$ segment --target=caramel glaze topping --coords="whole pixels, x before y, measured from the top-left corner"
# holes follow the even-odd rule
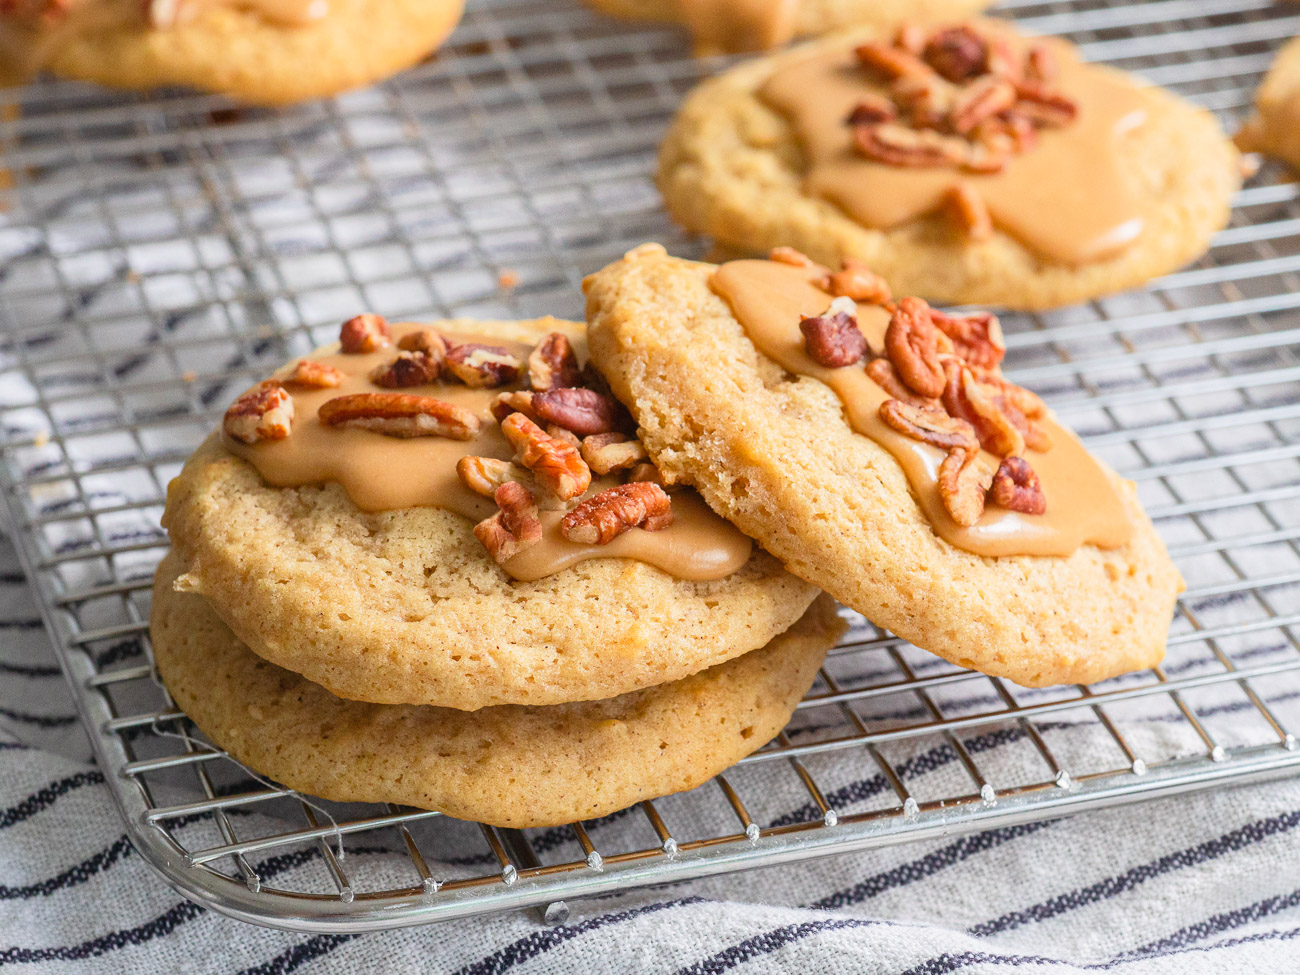
[[[1083,543],[1111,549],[1127,543],[1134,529],[1108,475],[1074,435],[1048,414],[1041,422],[1053,443],[1047,451],[1026,450],[1025,457],[1039,477],[1047,505],[1044,515],[1023,514],[990,504],[972,527],[962,527],[951,516],[940,498],[936,479],[947,452],[903,435],[881,421],[878,409],[891,396],[866,374],[863,362],[838,368],[821,367],[809,356],[800,327],[801,319],[825,314],[832,299],[819,285],[826,268],[793,266],[765,260],[742,260],[725,263],[711,276],[711,289],[725,300],[757,349],[792,374],[816,378],[830,387],[840,399],[850,426],[888,451],[902,467],[915,498],[938,535],[956,547],[983,556],[1067,556]],[[858,304],[857,323],[870,348],[879,354],[891,313],[876,304]],[[982,459],[993,469],[998,459],[981,450]]]
[[[804,192],[835,204],[852,219],[869,228],[888,229],[940,210],[957,186],[969,187],[985,202],[994,225],[1046,260],[1076,266],[1112,257],[1131,245],[1144,228],[1138,201],[1117,149],[1117,142],[1146,119],[1147,97],[1128,80],[1080,62],[1070,44],[1049,38],[1035,43],[1053,54],[1059,70],[1053,86],[1077,106],[1077,115],[1070,124],[1038,131],[1034,145],[1008,159],[1001,171],[984,173],[944,166],[894,165],[865,157],[855,146],[854,129],[846,120],[867,99],[879,100],[888,95],[889,85],[866,70],[849,47],[818,51],[775,72],[760,89],[760,98],[790,122],[805,156]],[[1023,55],[1027,41],[983,22],[980,30],[1002,36],[1010,49]]]
[[[493,389],[477,389],[449,381],[400,389],[395,392],[434,397],[473,412],[482,423],[476,436],[465,441],[441,436],[397,437],[354,427],[327,427],[316,416],[322,404],[341,396],[382,391],[367,378],[373,369],[394,359],[401,336],[424,328],[418,324],[393,324],[391,346],[359,355],[325,350],[310,360],[338,370],[344,375],[338,387],[316,389],[285,386],[292,397],[294,414],[291,432],[283,439],[243,444],[223,434],[222,441],[229,451],[253,464],[267,483],[280,488],[337,481],[361,510],[373,512],[434,504],[478,523],[498,510],[492,500],[468,489],[457,476],[456,463],[465,456],[511,459],[514,453],[489,407],[499,393],[523,388],[523,381]],[[672,527],[652,532],[633,527],[605,545],[582,545],[567,540],[559,530],[564,511],[541,510],[543,540],[501,564],[514,579],[527,582],[549,576],[581,561],[598,558],[626,558],[650,564],[683,580],[704,581],[724,578],[741,568],[751,555],[752,542],[728,522],[714,514],[692,489],[671,491]],[[526,361],[531,347],[480,336],[446,335],[453,342],[476,342],[504,348]],[[593,477],[590,488],[573,504],[620,483],[618,477]],[[294,368],[290,365],[275,375],[284,380]]]

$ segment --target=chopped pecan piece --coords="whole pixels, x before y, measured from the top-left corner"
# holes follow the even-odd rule
[[[535,421],[539,419],[532,407],[532,399],[535,394],[529,391],[509,391],[497,395],[493,400],[490,407],[493,416],[500,422],[512,413],[518,412]]]
[[[907,297],[901,300],[893,313],[885,334],[885,352],[899,376],[908,387],[923,397],[933,398],[942,395],[945,384],[945,373],[939,357],[937,330],[932,318],[930,306],[921,298]]]
[[[1036,145],[1038,137],[1037,130],[1028,118],[1012,110],[995,117],[986,119],[978,124],[970,135],[987,160],[1006,160],[1027,151]]]
[[[578,450],[568,443],[550,436],[540,427],[521,413],[512,413],[501,424],[501,429],[515,450],[518,462],[531,471],[541,486],[561,500],[568,500],[584,493],[590,485],[591,473]]]
[[[497,488],[494,497],[501,511],[475,526],[474,534],[489,552],[497,563],[503,563],[540,542],[543,534],[537,506],[531,491],[516,482],[508,481]]]
[[[477,343],[464,343],[449,348],[444,361],[447,371],[466,385],[475,388],[493,388],[509,384],[517,380],[522,372],[523,365],[519,358],[503,348]]]
[[[960,25],[935,32],[928,40],[922,51],[923,61],[946,80],[957,83],[964,82],[987,71],[989,46],[986,40],[969,25]]]
[[[502,484],[515,479],[513,472],[528,472],[509,461],[496,458],[473,456],[464,456],[457,461],[456,469],[458,477],[466,487],[478,494],[491,497]]]
[[[1026,514],[1040,515],[1046,512],[1046,500],[1038,476],[1028,462],[1017,456],[1011,456],[1002,460],[992,480],[992,498],[997,505],[1006,509]]]
[[[857,364],[869,351],[867,342],[858,327],[856,317],[856,305],[851,298],[841,297],[835,299],[825,314],[801,319],[799,326],[805,340],[805,346],[810,358],[819,365],[828,368],[839,368]]]
[[[539,419],[562,427],[580,436],[611,432],[628,425],[628,416],[621,404],[610,395],[587,388],[561,388],[535,393],[532,399],[532,407]]]
[[[547,423],[544,429],[548,435],[554,438],[565,442],[576,448],[581,448],[582,438],[570,430],[553,423]]]
[[[979,382],[986,386],[992,387],[998,396],[1014,407],[1027,418],[1034,419],[1041,417],[1046,413],[1046,405],[1038,395],[1027,389],[1011,382],[1004,377],[988,369],[974,369],[975,375]]]
[[[223,421],[223,430],[226,435],[239,442],[251,444],[261,440],[283,440],[289,436],[294,418],[294,403],[289,393],[276,380],[268,380],[261,383],[235,400],[226,412]]]
[[[354,317],[342,324],[340,331],[341,352],[349,354],[364,354],[374,352],[390,344],[390,330],[386,319],[376,314],[363,314]]]
[[[868,376],[879,385],[890,397],[919,407],[936,410],[941,408],[939,399],[920,397],[907,387],[898,376],[887,358],[877,357],[869,362],[865,370]]]
[[[637,482],[650,482],[664,487],[664,481],[662,475],[657,466],[649,462],[643,462],[633,467],[627,474],[625,479],[628,483]]]
[[[481,422],[474,412],[433,397],[394,393],[363,393],[337,397],[322,404],[317,413],[321,424],[332,427],[357,427],[385,435],[406,438],[425,436],[438,436],[459,440],[471,440],[480,430]]]
[[[342,383],[345,377],[343,372],[332,366],[309,359],[302,359],[297,362],[292,370],[283,380],[283,384],[311,389],[336,388]]]
[[[430,354],[423,352],[403,351],[392,361],[378,365],[371,372],[369,376],[371,382],[378,386],[386,388],[400,388],[431,384],[437,382],[441,375],[441,361]]]
[[[974,428],[966,421],[950,416],[941,410],[922,407],[898,400],[887,400],[879,407],[879,416],[886,425],[912,439],[946,449],[976,449],[979,445]]]
[[[528,369],[530,384],[533,390],[544,391],[558,388],[579,386],[581,382],[581,372],[576,355],[568,338],[560,332],[553,332],[546,336],[533,350],[528,359]]]
[[[946,367],[947,379],[942,396],[943,403],[949,414],[965,421],[974,428],[981,446],[995,455],[1004,456],[1023,453],[1025,446],[1023,435],[1002,407],[994,393],[979,383],[970,369],[955,361],[950,361]]]
[[[856,47],[855,53],[860,63],[887,81],[903,77],[922,77],[932,74],[931,68],[921,59],[905,50],[881,43],[869,42]]]
[[[949,452],[939,467],[937,478],[937,487],[944,506],[957,524],[963,527],[970,527],[977,523],[984,511],[987,493],[993,479],[993,474],[983,462],[977,449],[954,449]]]
[[[1004,359],[1006,349],[999,318],[987,312],[956,316],[931,309],[931,318],[937,328],[952,341],[955,352],[970,365],[985,369],[992,369]]]
[[[924,49],[928,38],[926,31],[920,24],[910,22],[900,25],[895,34],[894,41],[894,47],[898,48],[914,55],[920,55]]]
[[[992,76],[985,76],[964,87],[953,103],[950,119],[953,130],[962,136],[971,133],[980,123],[1009,109],[1017,102],[1016,88],[1008,81]]]
[[[561,532],[566,538],[576,543],[589,545],[605,545],[631,528],[639,527],[647,531],[658,531],[670,527],[674,520],[669,496],[660,486],[647,481],[638,481],[610,488],[578,504],[561,522]]]
[[[1021,85],[1018,91],[1018,98],[1015,104],[1015,112],[1028,119],[1037,126],[1047,128],[1058,128],[1069,124],[1077,118],[1078,112],[1077,103],[1063,95],[1046,91],[1031,85]]]
[[[1059,75],[1059,68],[1055,55],[1051,49],[1043,44],[1034,44],[1026,52],[1023,75],[1026,82],[1047,89],[1054,85]]]
[[[979,174],[991,174],[1001,172],[1011,160],[1013,152],[1009,147],[978,142],[967,145],[966,154],[960,165],[964,171]]]
[[[602,477],[616,470],[624,470],[632,468],[647,459],[647,452],[639,439],[630,439],[620,433],[596,434],[585,438],[581,444],[581,453],[591,470]]]
[[[947,127],[947,120],[957,93],[957,88],[936,75],[932,74],[926,77],[900,78],[891,84],[890,94],[895,104],[908,113],[908,122],[915,128],[941,129]]]
[[[812,267],[814,262],[806,255],[794,248],[785,246],[781,246],[772,249],[769,253],[769,260],[778,263],[799,267]]]
[[[434,329],[419,329],[405,334],[398,340],[397,347],[403,351],[417,352],[424,353],[440,361],[445,357],[448,347],[446,339]]]
[[[868,159],[890,165],[915,168],[936,167],[958,167],[964,165],[970,157],[970,148],[963,140],[928,130],[913,130],[897,124],[889,123],[872,126],[858,126],[853,131],[855,149]]]
[[[898,115],[897,107],[892,101],[882,96],[869,93],[862,96],[857,104],[846,119],[846,124],[851,126],[868,125],[894,121]]]
[[[862,261],[852,258],[847,258],[842,261],[840,271],[828,273],[821,283],[822,289],[837,297],[846,297],[858,302],[882,305],[888,304],[892,298],[889,286],[885,279],[871,271]]]
[[[967,238],[975,242],[984,242],[992,237],[993,225],[990,213],[983,197],[968,184],[962,183],[956,185],[949,190],[945,198],[945,207],[955,223]]]

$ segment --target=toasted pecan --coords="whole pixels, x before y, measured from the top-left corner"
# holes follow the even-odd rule
[[[918,406],[898,400],[890,399],[881,404],[878,412],[881,419],[886,425],[912,439],[945,449],[974,449],[978,447],[976,433],[971,424],[962,419],[953,417],[941,410]]]
[[[857,364],[870,351],[866,340],[859,329],[856,318],[856,305],[851,298],[841,297],[835,299],[827,311],[821,315],[801,319],[799,326],[804,338],[806,350],[810,358],[819,365],[828,368],[840,368]]]
[[[987,71],[989,44],[973,27],[965,24],[937,31],[929,37],[921,53],[923,61],[937,73],[950,82],[964,82]]]
[[[227,410],[223,419],[223,432],[232,439],[251,445],[261,440],[283,440],[289,436],[294,419],[294,403],[289,393],[276,380],[268,380],[259,384],[236,399]]]
[[[374,352],[389,345],[391,333],[386,319],[376,314],[363,314],[354,317],[343,323],[340,330],[341,352],[348,354],[364,354]]]
[[[297,361],[291,371],[282,381],[284,385],[310,389],[336,388],[342,383],[345,377],[343,372],[330,365],[309,359],[302,359]]]
[[[970,527],[978,522],[984,511],[987,493],[993,478],[993,473],[983,462],[978,449],[960,449],[951,449],[940,465],[937,476],[937,487],[945,508],[957,524],[963,527]]]
[[[951,360],[945,365],[946,381],[942,396],[943,405],[951,416],[964,420],[973,427],[982,447],[995,455],[1003,457],[1024,452],[1025,444],[1023,435],[1010,418],[994,392],[978,382],[971,368]]]
[[[528,372],[531,389],[538,391],[546,391],[558,388],[577,386],[581,384],[581,371],[576,354],[569,339],[562,333],[552,332],[540,341],[528,358]]]
[[[971,154],[971,149],[964,140],[928,130],[916,130],[894,123],[855,127],[853,131],[853,144],[857,151],[866,158],[889,165],[912,168],[959,167],[967,163]]]
[[[1029,463],[1019,456],[1011,456],[1003,459],[992,479],[992,498],[997,505],[1006,509],[1026,514],[1040,515],[1046,512],[1046,501],[1039,478]]]
[[[603,476],[617,470],[629,469],[646,460],[648,456],[643,444],[639,439],[629,438],[623,434],[615,432],[589,436],[582,440],[580,450],[585,461],[595,474]]]
[[[952,342],[955,352],[969,365],[985,370],[992,369],[1002,361],[1005,355],[1006,347],[999,319],[991,313],[981,312],[958,316],[931,309],[931,319],[936,327]]]
[[[513,481],[507,481],[495,490],[494,498],[500,510],[493,516],[477,524],[473,533],[498,563],[503,563],[540,542],[543,532],[534,496],[527,488]]]
[[[646,481],[637,481],[613,487],[581,502],[561,520],[561,532],[569,541],[589,545],[605,545],[631,528],[640,528],[647,531],[659,531],[671,526],[674,520],[669,496],[659,485]]]
[[[371,371],[369,378],[372,383],[383,388],[401,388],[431,384],[437,382],[442,373],[440,360],[430,353],[415,351],[402,351],[391,361],[379,364]]]
[[[884,339],[885,352],[902,381],[917,394],[931,398],[940,396],[944,390],[945,374],[939,355],[938,331],[934,323],[928,303],[919,298],[908,296],[900,301],[892,314]]]
[[[920,407],[931,409],[941,409],[940,401],[936,398],[929,398],[920,396],[907,387],[898,376],[888,359],[882,356],[873,359],[868,363],[865,370],[868,376],[879,385],[892,398]]]
[[[504,348],[480,343],[469,342],[456,345],[448,349],[444,361],[445,370],[466,385],[475,388],[496,388],[516,381],[522,373],[523,364],[519,358]]]
[[[531,407],[540,420],[558,425],[580,436],[611,432],[629,426],[629,417],[622,405],[609,394],[586,388],[559,388],[533,394]]]
[[[434,329],[424,328],[405,333],[397,342],[398,350],[424,353],[440,361],[445,357],[448,347],[446,339]]]
[[[459,440],[468,440],[477,435],[481,427],[479,417],[472,411],[433,397],[395,393],[363,393],[341,396],[327,401],[318,409],[318,418],[323,425],[333,427],[355,427],[394,437],[409,438],[424,436],[438,436]]]
[[[840,270],[828,273],[821,283],[821,288],[836,297],[847,297],[856,302],[883,305],[888,304],[892,298],[889,286],[884,278],[870,270],[865,263],[854,258],[845,258],[841,263]]]
[[[568,500],[584,493],[590,485],[591,472],[577,448],[562,440],[550,436],[540,427],[521,413],[513,413],[501,422],[501,429],[515,450],[518,462],[532,472],[541,486],[561,500]]]

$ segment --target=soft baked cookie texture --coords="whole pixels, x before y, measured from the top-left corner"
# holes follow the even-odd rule
[[[1116,256],[1076,267],[1046,261],[1000,230],[983,242],[970,242],[940,213],[885,230],[871,229],[854,221],[833,203],[803,193],[804,159],[790,123],[758,97],[760,88],[774,72],[813,52],[847,47],[886,36],[871,29],[852,31],[742,65],[704,83],[688,96],[661,147],[657,180],[672,217],[689,230],[712,236],[720,245],[748,253],[765,253],[775,246],[793,246],[821,263],[836,266],[846,257],[859,258],[888,280],[896,294],[915,294],[936,301],[1035,309],[1054,307],[1131,287],[1181,266],[1204,251],[1212,234],[1225,224],[1240,178],[1237,154],[1212,115],[1161,89],[1147,89],[1147,122],[1121,137],[1120,149],[1146,224],[1137,241]]]
[[[580,563],[534,582],[515,582],[486,554],[468,518],[431,506],[363,513],[337,483],[283,489],[266,484],[251,464],[233,455],[214,436],[197,451],[170,486],[163,522],[185,569],[177,586],[203,595],[243,642],[265,659],[307,677],[343,697],[379,703],[433,704],[466,710],[501,704],[549,704],[600,699],[684,677],[762,646],[796,620],[816,596],[816,588],[784,571],[776,559],[756,548],[741,570],[716,581],[690,582],[629,558],[600,558]],[[532,344],[555,329],[567,329],[581,356],[586,350],[581,326],[549,319],[528,322],[439,322],[434,328]]]
[[[694,29],[700,53],[757,49],[797,37],[813,36],[850,25],[869,25],[882,29],[890,29],[905,21],[928,21],[959,18],[986,9],[994,0],[587,0],[601,12],[628,19],[662,21],[686,24]],[[784,35],[756,40],[743,24],[744,19],[760,18],[766,15],[786,20]],[[783,6],[791,8],[777,13],[771,12]]]
[[[713,266],[668,257],[658,246],[646,246],[586,279],[590,354],[637,419],[643,441],[664,475],[694,485],[712,507],[758,541],[794,572],[895,633],[953,662],[1031,686],[1094,681],[1160,661],[1175,598],[1183,583],[1129,483],[1113,477],[1136,531],[1130,543],[1109,551],[1084,544],[1068,557],[979,557],[940,540],[911,495],[907,480],[890,453],[846,424],[841,404],[828,387],[812,378],[795,379],[757,352],[726,303],[708,288]]]
[[[225,93],[252,104],[279,104],[326,96],[379,81],[422,60],[450,34],[463,12],[464,0],[329,0],[328,14],[317,21],[296,27],[272,24],[250,10],[214,5],[186,24],[155,30],[129,25],[71,33],[59,39],[46,67],[56,75],[130,89],[178,85]]]
[[[1236,140],[1239,147],[1246,151],[1262,152],[1276,157],[1300,170],[1300,38],[1295,38],[1282,48],[1257,92],[1254,99],[1255,113],[1238,134]]]
[[[607,700],[545,707],[498,706],[472,714],[436,707],[369,704],[341,699],[298,675],[272,665],[247,649],[200,596],[175,592],[171,584],[183,566],[172,555],[159,566],[151,622],[154,655],[161,676],[174,698],[205,734],[240,761],[292,788],[337,801],[386,801],[439,810],[456,817],[516,828],[561,824],[598,817],[645,799],[694,788],[778,734],[843,628],[830,600],[822,596],[794,625],[762,648],[679,681]]]

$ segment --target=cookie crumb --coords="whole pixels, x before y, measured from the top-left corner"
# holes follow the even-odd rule
[[[181,377],[184,382],[188,383],[192,383],[196,381],[198,377],[196,372],[192,370],[185,370]]]
[[[498,284],[501,289],[506,290],[511,290],[518,286],[520,282],[520,276],[518,272],[509,268],[501,270],[498,276]]]
[[[50,440],[50,435],[48,431],[40,430],[33,435],[33,445],[39,448],[47,445]]]

